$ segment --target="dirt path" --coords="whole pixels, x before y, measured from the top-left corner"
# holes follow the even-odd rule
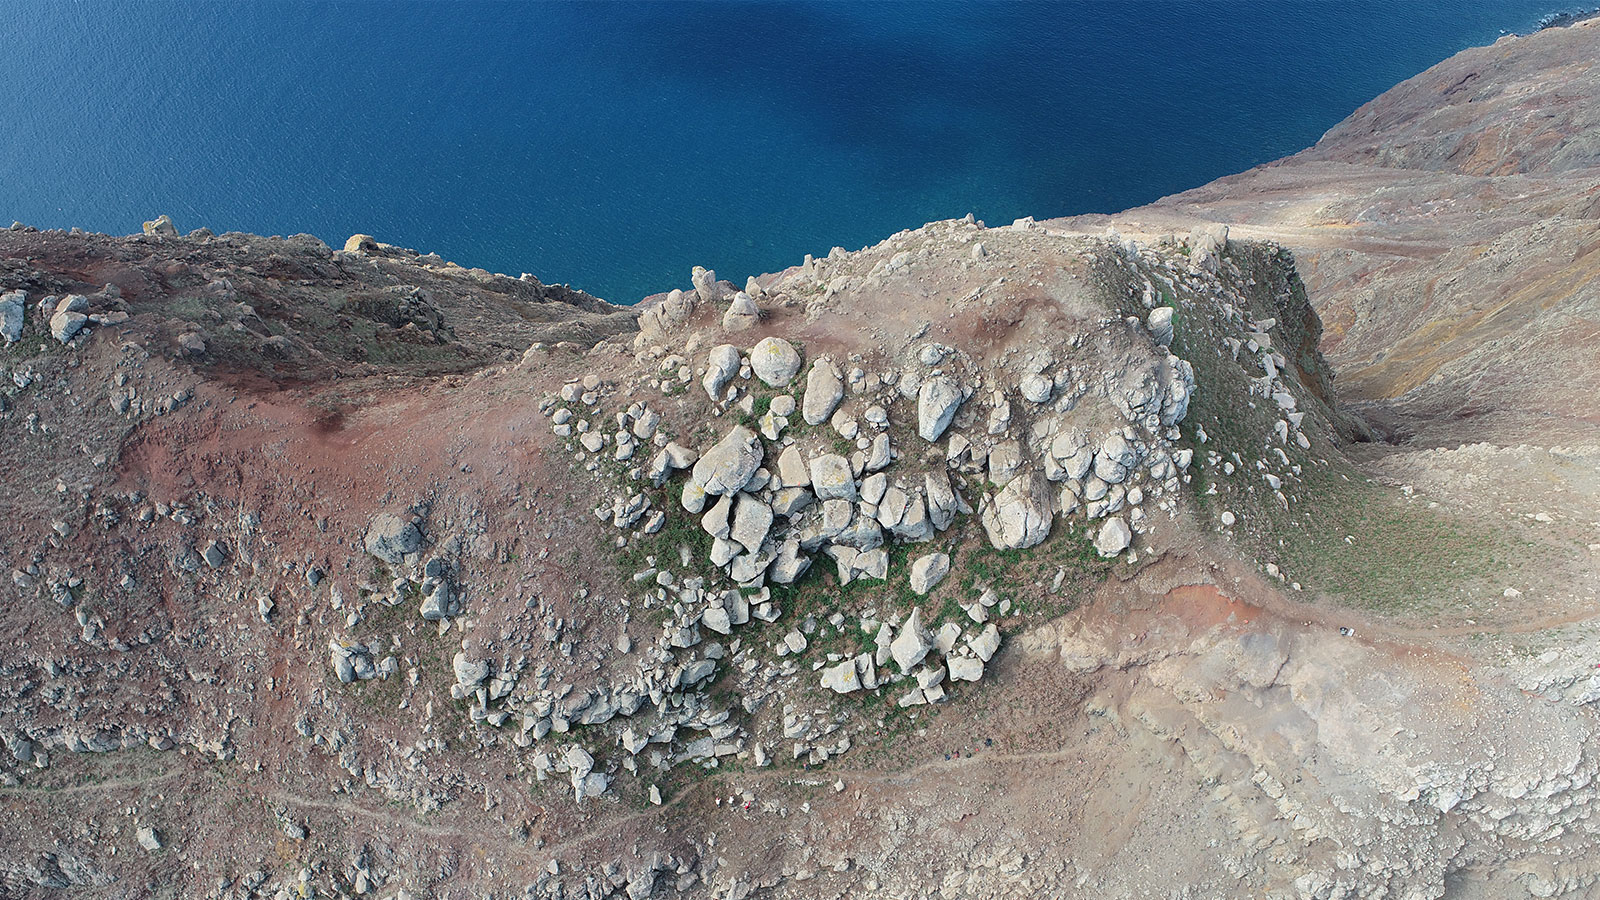
[[[75,795],[117,790],[127,788],[142,787],[171,781],[187,773],[180,766],[165,771],[146,776],[133,776],[108,779],[64,787],[26,786],[0,788],[0,797],[19,797]]]

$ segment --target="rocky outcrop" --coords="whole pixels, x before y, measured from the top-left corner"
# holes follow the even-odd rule
[[[391,565],[403,564],[407,555],[417,552],[422,547],[422,534],[414,521],[391,513],[380,513],[372,519],[364,538],[364,544],[368,553]]]

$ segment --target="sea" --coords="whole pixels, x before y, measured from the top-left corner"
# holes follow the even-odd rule
[[[840,246],[853,250],[927,221],[973,214],[990,223],[1128,208],[1303,149],[1370,98],[1461,49],[1527,30],[1562,7],[1547,0],[1126,0],[1122,2],[364,2],[9,0],[0,4],[0,220],[126,234],[163,212],[182,229],[316,235],[336,247],[357,232],[473,266],[572,285],[619,304],[688,284],[691,266],[704,265],[739,283]]]

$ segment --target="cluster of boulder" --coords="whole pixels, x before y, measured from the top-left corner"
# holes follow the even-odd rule
[[[869,372],[861,358],[809,357],[801,344],[773,334],[745,345],[686,342],[656,356],[662,375],[652,384],[677,402],[677,414],[635,397],[610,405],[626,388],[593,374],[572,378],[538,407],[584,468],[616,486],[593,511],[620,531],[618,547],[659,534],[674,517],[687,516],[704,538],[657,548],[631,580],[646,590],[641,607],[665,612],[656,638],[640,648],[623,632],[616,649],[636,657],[632,674],[610,673],[584,687],[557,679],[551,665],[463,653],[455,659],[455,697],[473,702],[472,719],[492,728],[508,728],[519,747],[550,740],[532,758],[540,778],[566,775],[579,799],[603,792],[616,770],[560,738],[578,727],[628,720],[618,736],[622,768],[665,767],[689,760],[712,766],[729,755],[767,765],[768,752],[709,698],[709,685],[732,672],[749,711],[807,670],[827,694],[892,689],[900,707],[941,701],[954,683],[980,680],[1002,642],[993,607],[1009,608],[992,590],[961,606],[970,622],[924,622],[921,608],[899,611],[888,621],[861,614],[870,649],[820,654],[811,649],[816,628],[847,632],[840,614],[821,626],[810,617],[762,649],[737,637],[737,628],[781,617],[771,587],[796,583],[819,559],[830,559],[839,583],[902,578],[921,597],[936,591],[952,566],[947,552],[921,553],[901,572],[891,571],[892,544],[930,542],[972,514],[990,544],[1000,550],[1027,549],[1048,540],[1059,517],[1079,520],[1102,557],[1130,554],[1158,511],[1172,514],[1194,458],[1179,432],[1195,390],[1195,370],[1171,350],[1181,322],[1146,277],[1144,315],[1102,319],[1101,330],[987,369],[956,348],[930,342],[909,346],[898,364]],[[699,269],[691,292],[674,291],[644,314],[646,332],[677,328],[708,304],[725,304],[724,331],[736,332],[761,321],[759,284],[738,292]],[[421,523],[390,516],[374,520],[366,549],[392,565],[419,563]],[[420,569],[427,617],[461,612],[445,568],[437,556]],[[1272,379],[1285,368],[1266,335],[1272,322],[1252,322],[1252,339],[1234,349],[1261,360],[1263,396],[1289,392]],[[849,747],[833,724],[795,741],[795,757],[817,762]],[[666,424],[707,403],[708,437]],[[1299,433],[1291,395],[1284,420],[1290,438]],[[353,677],[361,678],[361,647],[345,657]],[[564,622],[547,623],[546,638],[559,644]],[[695,559],[689,544],[703,542],[705,556]],[[803,731],[798,713],[784,733]]]
[[[599,681],[586,688],[554,681],[554,670],[546,663],[529,675],[525,658],[494,660],[464,649],[453,660],[455,682],[451,694],[457,699],[475,699],[471,718],[493,728],[513,727],[512,742],[522,748],[547,740],[557,740],[581,726],[602,726],[618,718],[631,720],[617,738],[624,755],[621,767],[637,773],[640,761],[658,770],[686,761],[713,762],[729,755],[752,756],[739,726],[730,721],[731,710],[713,705],[705,690],[718,674],[719,664],[740,650],[738,640],[730,647],[714,640],[704,642],[701,629],[723,633],[750,620],[751,606],[738,591],[722,592],[709,600],[700,584],[692,583],[674,589],[658,588],[654,600],[699,598],[692,614],[677,600],[654,645],[643,649],[630,676]],[[577,799],[599,795],[609,783],[609,776],[598,770],[591,755],[576,756],[574,744],[549,750],[541,748],[530,758],[538,779],[569,775]],[[564,623],[557,619],[545,631],[547,642],[560,643]],[[775,619],[777,610],[765,598],[756,606]],[[766,765],[765,752],[754,748],[756,765]]]
[[[364,547],[370,555],[392,567],[411,572],[411,576],[399,575],[387,586],[389,591],[385,598],[396,603],[411,593],[420,598],[419,614],[427,621],[439,621],[461,614],[463,606],[452,579],[450,565],[444,555],[433,555],[424,560],[421,553],[424,543],[422,528],[423,516],[413,514],[404,517],[385,511],[376,515],[371,521],[364,538]]]
[[[743,418],[700,447],[679,443],[645,401],[614,412],[614,431],[601,402],[616,388],[594,375],[572,380],[539,407],[590,472],[615,471],[625,488],[594,509],[597,517],[640,538],[659,532],[671,516],[690,515],[710,540],[706,563],[737,588],[712,588],[702,573],[679,579],[663,559],[636,573],[633,581],[654,583],[644,606],[668,605],[672,612],[632,681],[578,698],[602,712],[544,695],[524,714],[526,740],[654,707],[656,723],[647,734],[631,727],[622,743],[629,754],[693,724],[695,690],[715,674],[718,661],[744,659],[742,674],[780,680],[798,674],[807,632],[798,627],[772,645],[779,662],[764,669],[737,648],[713,642],[701,654],[679,661],[679,652],[699,648],[702,633],[730,636],[740,625],[779,617],[767,586],[795,583],[820,556],[832,560],[839,582],[905,577],[919,595],[933,590],[950,568],[944,553],[923,554],[903,573],[890,572],[890,542],[928,542],[974,512],[995,548],[1021,549],[1046,541],[1058,514],[1100,521],[1096,544],[1107,557],[1127,551],[1144,521],[1143,503],[1169,505],[1192,456],[1174,445],[1194,387],[1192,368],[1164,350],[1172,335],[1171,315],[1155,314],[1140,325],[1155,351],[1122,372],[1095,373],[1037,360],[1011,389],[990,387],[988,409],[969,414],[986,380],[958,350],[934,343],[920,345],[904,369],[869,373],[860,364],[844,368],[827,355],[806,362],[803,347],[772,335],[747,346],[716,344],[696,360],[672,353],[661,358],[663,392],[694,385],[717,414]],[[876,623],[875,650],[818,662],[822,686],[841,694],[913,681],[898,699],[902,707],[941,700],[950,681],[977,681],[1001,641],[997,626],[986,621],[996,596],[989,592],[965,607],[978,630],[947,622],[930,631],[914,609],[898,623]],[[726,301],[729,290],[697,270],[693,293],[674,292],[645,314],[659,328],[675,327],[703,304]],[[916,453],[923,464],[901,473],[892,429],[902,416],[934,454]],[[680,759],[746,753],[732,725],[725,736],[698,738]],[[677,509],[659,505],[651,491],[680,476]],[[480,708],[493,725],[493,690]],[[636,451],[645,442],[656,448],[648,463]],[[1107,428],[1107,408],[1124,424]],[[561,754],[550,756],[551,771],[561,771]],[[664,748],[651,762],[673,761]],[[1107,403],[1084,403],[1092,391]],[[693,558],[675,560],[693,573]]]
[[[118,288],[110,284],[92,295],[42,296],[35,305],[37,319],[54,340],[64,345],[88,334],[91,326],[105,326],[121,324],[129,319]],[[27,292],[20,290],[0,292],[0,340],[9,345],[21,339],[26,323]]]
[[[339,681],[346,684],[358,681],[365,681],[380,677],[386,679],[398,672],[398,661],[394,655],[385,655],[381,661],[374,661],[375,651],[364,643],[340,640],[330,640],[329,644],[331,665]]]
[[[985,666],[999,649],[1001,638],[995,623],[989,623],[975,634],[967,634],[957,622],[947,622],[932,632],[924,625],[920,608],[914,608],[897,627],[883,622],[875,638],[875,649],[841,661],[823,670],[820,685],[840,694],[869,690],[907,680],[914,681],[914,685],[897,699],[897,706],[904,707],[939,701],[945,698],[944,680],[975,682],[982,678]],[[892,661],[898,672],[879,672]]]
[[[995,389],[986,434],[976,441],[950,426],[976,386],[941,367],[953,350],[926,344],[917,358],[930,372],[842,373],[828,356],[812,362],[799,400],[790,392],[771,397],[759,430],[736,424],[702,452],[666,441],[647,473],[658,486],[674,471],[690,469],[680,500],[713,538],[711,561],[739,584],[790,583],[803,574],[817,552],[833,558],[844,584],[857,577],[886,578],[885,540],[926,541],[950,527],[958,514],[974,512],[951,473],[980,476],[995,489],[982,495],[977,512],[992,545],[1005,550],[1031,547],[1047,539],[1055,516],[1082,512],[1089,521],[1104,520],[1098,545],[1108,557],[1127,549],[1145,514],[1139,506],[1177,489],[1193,453],[1173,446],[1193,388],[1193,368],[1165,352],[1147,368],[1118,373],[1108,391],[1126,424],[1098,434],[1071,422],[1088,384],[1073,367],[1035,371],[1022,379],[1020,402],[1031,404],[1031,427],[1013,437],[1011,398]],[[744,355],[731,345],[719,345],[708,352],[701,382],[710,400],[730,409],[755,388],[742,384],[753,377],[770,389],[787,390],[799,374],[801,354],[789,341],[768,336]],[[915,399],[916,434],[928,443],[945,441],[945,465],[903,477],[886,472],[898,455],[890,434],[897,398]],[[806,426],[827,425],[855,447],[848,455],[784,433],[797,409]],[[647,500],[640,494],[609,507],[617,524],[632,523]],[[847,382],[863,393],[859,418],[843,410]]]

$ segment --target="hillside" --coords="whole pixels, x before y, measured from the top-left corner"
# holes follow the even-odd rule
[[[1012,224],[940,221],[735,286],[698,267],[684,285],[628,310],[566,288],[473,270],[357,235],[340,251],[311,238],[180,233],[163,217],[133,236],[0,230],[0,564],[5,568],[0,741],[0,894],[21,897],[1122,897],[1585,897],[1600,876],[1593,827],[1600,469],[1595,400],[1600,176],[1591,120],[1600,102],[1600,28],[1578,25],[1470,50],[1378,98],[1301,155],[1116,216]]]

